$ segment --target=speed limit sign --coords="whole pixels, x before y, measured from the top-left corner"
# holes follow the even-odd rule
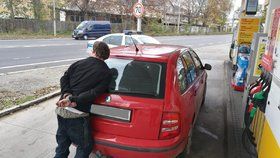
[[[135,3],[133,7],[133,15],[137,18],[141,18],[144,12],[144,5],[143,7],[142,3]]]

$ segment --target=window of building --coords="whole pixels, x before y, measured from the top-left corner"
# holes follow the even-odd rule
[[[79,20],[80,22],[79,16],[76,16],[75,20],[78,22]]]
[[[70,17],[70,21],[75,21],[75,18],[72,14]]]

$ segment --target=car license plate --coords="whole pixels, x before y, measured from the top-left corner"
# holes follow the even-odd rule
[[[130,121],[131,114],[131,110],[124,109],[120,108],[106,106],[100,105],[92,104],[90,112],[96,115],[97,115],[114,119],[126,121]]]

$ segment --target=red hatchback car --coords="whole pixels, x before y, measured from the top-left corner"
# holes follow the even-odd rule
[[[212,65],[206,64],[203,66],[197,54],[191,49],[186,47],[169,45],[140,45],[140,50],[137,54],[134,46],[126,47],[124,46],[111,49],[111,53],[110,57],[106,62],[111,69],[113,74],[113,79],[111,83],[109,93],[103,95],[97,99],[91,107],[91,111],[94,115],[92,121],[92,125],[93,129],[92,133],[95,143],[94,151],[98,151],[105,155],[116,158],[161,158],[184,157],[188,149],[188,143],[191,137],[192,129],[200,108],[204,101],[206,90],[206,85],[207,75],[205,69],[210,70]]]

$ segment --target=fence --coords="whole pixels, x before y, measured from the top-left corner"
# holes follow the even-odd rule
[[[53,31],[53,21],[43,21],[28,19],[0,19],[0,33],[5,33],[21,31],[22,32],[34,32],[32,33],[43,32],[52,33]],[[183,32],[190,34],[206,34],[210,33],[217,32],[217,28],[212,28],[196,26],[186,26],[182,25],[180,28],[180,31]],[[162,27],[162,25],[156,24],[152,25],[143,25],[142,27],[144,32],[164,32],[163,29],[164,27],[165,31],[169,29],[169,32],[176,32],[177,28],[176,26],[168,26]],[[80,22],[71,22],[57,21],[56,24],[56,28],[57,32],[62,32],[73,31],[79,23]],[[124,25],[120,23],[112,23],[112,32],[122,32],[123,29],[129,29],[136,28],[136,24],[134,23],[126,23],[126,26],[122,26]]]
[[[43,21],[27,19],[0,19],[0,32],[13,32],[17,31],[22,30],[30,32],[46,32],[50,33],[53,32],[53,21]],[[79,23],[75,22],[67,22],[57,21],[56,24],[56,28],[58,32],[72,31]]]

